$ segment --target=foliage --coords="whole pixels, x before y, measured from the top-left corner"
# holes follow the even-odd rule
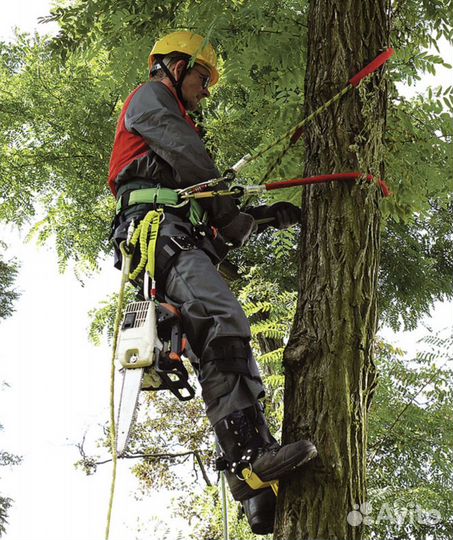
[[[6,318],[12,315],[14,311],[13,303],[17,300],[20,294],[13,286],[19,270],[19,265],[15,259],[11,259],[6,261],[0,256],[0,319]],[[0,495],[0,538],[6,531],[8,512],[13,502],[11,498]],[[10,466],[19,464],[22,461],[20,457],[0,449],[0,466]],[[0,241],[0,247],[6,248],[6,245]],[[8,386],[4,382],[3,387]],[[0,431],[4,427],[0,425]]]
[[[184,517],[191,516],[191,522],[192,530],[188,538],[195,540],[200,539],[206,540],[215,539],[221,539],[223,536],[223,523],[220,481],[217,486],[213,486],[205,489],[201,494],[196,492],[192,493],[187,497],[177,497],[175,503],[178,515]],[[258,536],[252,533],[249,527],[246,519],[243,515],[240,503],[234,501],[226,488],[227,493],[228,515],[228,526],[230,538],[243,540],[270,539],[272,535]]]
[[[437,0],[430,2],[415,0],[409,0],[405,2],[394,4],[393,10],[390,14],[391,20],[391,33],[392,43],[401,59],[400,70],[395,80],[406,81],[410,84],[420,79],[422,74],[426,72],[433,74],[437,65],[442,64],[448,65],[440,55],[431,54],[427,49],[434,48],[439,54],[439,39],[445,39],[451,44],[453,40],[453,31],[451,21],[451,0]]]
[[[8,523],[7,519],[8,515],[8,511],[11,507],[12,499],[11,499],[7,497],[0,496],[0,538],[6,531],[6,526]]]
[[[452,491],[453,466],[453,434],[451,429],[453,404],[453,370],[451,364],[453,356],[453,338],[450,330],[448,337],[430,336],[424,340],[428,350],[418,354],[412,361],[403,360],[402,351],[382,343],[378,344],[377,357],[380,380],[372,405],[369,427],[369,501],[373,505],[375,522],[370,528],[371,538],[397,537],[403,539],[434,537],[440,539],[450,538],[453,531],[453,510],[451,498],[446,494]],[[383,505],[388,505],[391,510],[403,517],[408,508],[414,516],[407,515],[401,524],[391,522],[389,515],[377,519],[376,514]],[[433,509],[440,513],[439,523],[432,525],[423,522],[423,512]]]
[[[405,329],[413,329],[423,315],[428,315],[431,309],[433,300],[446,300],[451,298],[453,293],[453,284],[451,277],[453,270],[453,215],[450,201],[444,208],[438,206],[433,202],[433,210],[427,213],[424,219],[416,215],[408,222],[391,220],[383,233],[383,247],[381,261],[380,280],[381,322],[398,329],[403,321]]]
[[[453,269],[452,200],[452,191],[448,186],[453,174],[453,155],[451,151],[452,124],[451,117],[453,86],[446,89],[429,90],[426,96],[418,96],[410,101],[398,96],[391,101],[385,147],[387,168],[386,178],[395,191],[393,196],[386,200],[385,211],[388,217],[383,234],[380,285],[382,319],[396,329],[402,320],[407,328],[414,328],[421,316],[428,314],[434,300],[444,300],[452,296],[453,284],[450,278]]]
[[[88,333],[90,341],[96,345],[100,344],[103,333],[105,332],[108,342],[111,343],[114,333],[114,324],[118,302],[118,293],[113,293],[101,302],[97,307],[90,310],[88,314],[90,320],[90,324]],[[135,290],[131,287],[126,287],[124,294],[124,305],[126,305],[134,300],[136,295]]]
[[[86,261],[94,268],[99,254],[109,251],[108,234],[114,204],[108,196],[104,181],[115,120],[112,114],[117,99],[109,88],[99,83],[100,77],[104,78],[102,57],[87,63],[73,57],[63,65],[51,57],[43,39],[20,36],[13,45],[0,44],[0,83],[2,98],[0,121],[4,128],[0,133],[1,159],[0,184],[2,188],[0,203],[0,219],[20,226],[31,219],[35,220],[32,232],[41,243],[55,237],[57,251],[62,267],[70,257],[76,261]]]
[[[162,487],[173,489],[177,483],[180,492],[190,492],[193,484],[204,471],[200,467],[200,463],[204,466],[214,463],[213,447],[206,418],[203,412],[203,407],[200,397],[184,404],[167,392],[150,392],[147,397],[146,410],[142,420],[137,423],[135,427],[129,451],[132,455],[142,453],[148,456],[157,455],[157,458],[148,457],[133,467],[134,472],[141,481],[142,490],[147,492]],[[186,462],[192,462],[192,473],[182,481],[178,474],[178,465]]]
[[[8,452],[4,451],[0,451],[0,466],[6,466],[17,465],[21,463],[22,459],[21,457],[11,454]]]
[[[1,255],[0,257],[0,320],[11,316],[14,311],[13,303],[19,298],[20,294],[14,287],[14,283],[17,277],[19,269],[19,265],[16,259],[13,258],[5,261]],[[0,240],[0,247],[6,250],[6,244]]]
[[[147,540],[151,538],[162,540],[185,540],[186,536],[185,531],[179,529],[176,533],[174,529],[174,523],[172,522],[165,521],[156,516],[149,517],[144,515],[144,519],[140,518],[137,520],[137,524],[133,532],[134,534],[134,540]]]
[[[282,361],[284,345],[288,341],[290,326],[294,316],[296,299],[296,292],[282,289],[277,282],[268,281],[267,268],[256,266],[250,269],[247,282],[243,287],[239,295],[240,300],[251,323],[252,345],[262,374],[267,396],[266,401],[267,410],[266,415],[271,426],[271,430],[278,437],[283,417],[283,394],[284,378]]]

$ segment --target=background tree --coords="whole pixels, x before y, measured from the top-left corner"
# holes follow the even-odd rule
[[[19,264],[14,258],[6,260],[0,254],[0,320],[11,316],[14,311],[14,303],[18,298],[20,294],[13,286],[19,270]],[[0,248],[6,250],[6,244],[0,240]]]
[[[406,540],[417,538],[450,538],[453,530],[453,513],[451,498],[445,495],[452,489],[452,464],[453,434],[451,427],[453,406],[452,379],[453,340],[451,327],[439,335],[432,335],[424,339],[421,351],[409,362],[402,361],[402,351],[380,342],[376,344],[375,356],[380,378],[370,413],[368,466],[369,490],[367,501],[372,503],[371,525],[365,529],[371,538],[400,538]]]

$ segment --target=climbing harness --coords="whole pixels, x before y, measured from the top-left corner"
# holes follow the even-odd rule
[[[151,205],[163,212],[163,207],[177,210],[182,209],[187,206],[188,210],[188,218],[192,225],[197,226],[207,221],[207,216],[197,201],[182,197],[185,192],[190,192],[194,189],[201,189],[197,186],[214,185],[224,180],[223,178],[219,178],[180,190],[160,187],[160,186],[148,188],[134,189],[119,197],[116,207],[116,211],[117,215],[124,210],[139,204],[146,204]]]

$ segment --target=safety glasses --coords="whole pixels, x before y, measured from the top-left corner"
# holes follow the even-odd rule
[[[211,81],[211,76],[207,76],[201,72],[195,67],[192,69],[197,72],[201,79],[202,87],[204,89],[208,89],[209,86]]]

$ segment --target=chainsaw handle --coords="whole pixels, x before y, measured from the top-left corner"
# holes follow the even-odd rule
[[[171,327],[170,342],[170,348],[171,352],[176,354],[178,357],[179,362],[180,360],[180,356],[182,352],[183,347],[182,346],[183,336],[181,320],[175,317],[175,318]],[[176,360],[176,358],[173,359]]]

